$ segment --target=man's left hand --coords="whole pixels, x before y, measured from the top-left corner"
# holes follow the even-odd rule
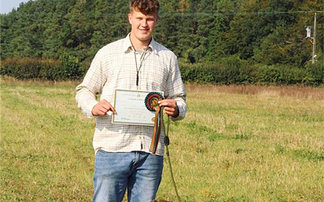
[[[175,118],[179,116],[179,111],[176,100],[170,99],[166,99],[159,101],[159,105],[160,107],[164,107],[164,110],[166,114]]]

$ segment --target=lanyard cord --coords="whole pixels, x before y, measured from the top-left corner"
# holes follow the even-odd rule
[[[136,66],[137,77],[136,78],[136,84],[138,87],[139,83],[139,72],[142,66],[144,60],[147,53],[147,49],[146,48],[142,54],[141,53],[139,68],[137,62],[136,51],[134,51],[135,62]]]
[[[136,50],[132,43],[131,42],[134,54],[136,69],[137,74],[136,77],[136,85],[138,88],[139,82],[139,73],[142,66],[144,60],[147,53],[148,48],[147,47],[143,49],[143,53],[141,54],[139,68],[138,66],[136,54],[137,51]]]

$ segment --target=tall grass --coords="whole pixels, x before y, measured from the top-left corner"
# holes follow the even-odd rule
[[[207,86],[187,85],[188,97],[188,115],[182,122],[171,123],[170,140],[171,138],[170,154],[179,193],[183,201],[209,202],[214,201],[324,201],[324,107],[323,88],[281,87],[237,86]],[[1,80],[1,182],[0,201],[90,201],[92,194],[92,182],[94,154],[91,143],[94,125],[94,120],[85,118],[77,108],[74,99],[74,89],[77,83],[69,82],[62,83],[18,81],[6,78]],[[157,199],[176,201],[176,197],[167,164],[166,163]]]

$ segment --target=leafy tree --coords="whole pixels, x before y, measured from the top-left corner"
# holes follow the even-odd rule
[[[272,65],[282,64],[304,68],[311,58],[311,49],[310,40],[305,38],[305,26],[313,26],[313,19],[314,11],[317,11],[317,59],[319,60],[323,57],[324,41],[324,15],[322,2],[310,0],[301,1],[297,0],[160,0],[160,16],[154,36],[156,40],[175,52],[181,62],[190,63],[199,63],[210,62],[217,63],[223,58],[239,58],[255,64]],[[128,0],[33,0],[26,3],[21,3],[18,9],[14,9],[8,14],[0,15],[1,33],[1,60],[10,57],[20,58],[24,57],[47,58],[58,59],[64,53],[78,58],[80,62],[88,63],[100,48],[106,44],[126,36],[131,29],[127,19],[128,7]]]

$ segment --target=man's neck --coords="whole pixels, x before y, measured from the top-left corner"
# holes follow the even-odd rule
[[[152,39],[152,36],[150,40],[146,41],[141,41],[137,39],[134,36],[133,38],[131,34],[130,36],[130,40],[132,44],[133,48],[135,48],[135,50],[142,50],[147,47],[148,47],[148,46],[150,43]]]

